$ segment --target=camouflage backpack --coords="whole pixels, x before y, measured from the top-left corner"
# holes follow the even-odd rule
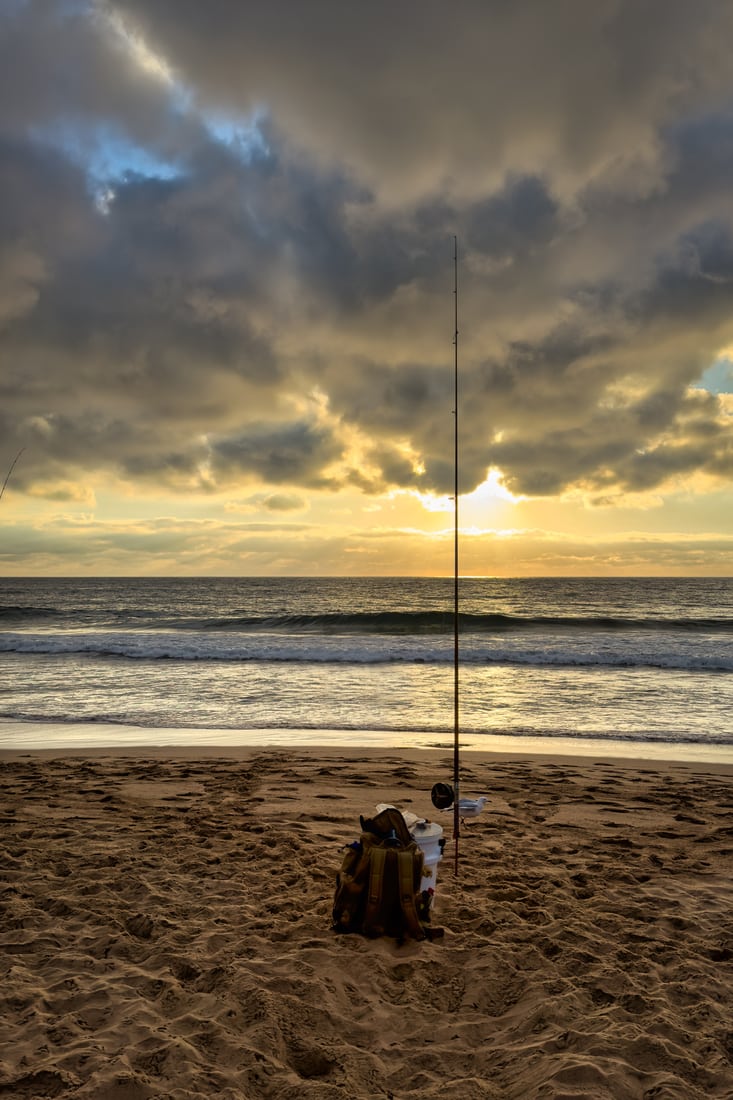
[[[411,836],[400,811],[391,807],[383,810],[373,819],[360,818],[362,831],[360,840],[348,846],[337,876],[333,908],[333,929],[340,932],[357,932],[370,937],[391,936],[401,942],[408,937],[418,940],[439,936],[442,930],[429,928],[430,891],[422,891],[423,853]]]

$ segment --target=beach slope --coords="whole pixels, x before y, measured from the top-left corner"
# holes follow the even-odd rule
[[[417,944],[333,934],[329,914],[342,846],[359,835],[358,817],[384,800],[438,820],[450,835],[450,816],[433,811],[428,793],[435,780],[451,778],[447,753],[325,750],[168,750],[68,754],[7,752],[2,757],[2,925],[0,1096],[120,1100],[218,1098],[479,1100],[582,1097],[684,1100],[731,1096],[733,1067],[733,773],[724,766],[465,754],[462,794],[489,794],[489,806],[462,832],[459,877],[455,879],[450,844],[438,872],[434,920],[446,930],[443,940]]]

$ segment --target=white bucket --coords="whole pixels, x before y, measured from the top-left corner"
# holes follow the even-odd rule
[[[442,857],[443,842],[442,844],[443,828],[435,823],[424,821],[418,821],[411,827],[410,832],[412,837],[423,852],[424,858],[424,864],[422,886],[424,890],[432,889],[434,894],[437,890],[437,875],[438,865]]]

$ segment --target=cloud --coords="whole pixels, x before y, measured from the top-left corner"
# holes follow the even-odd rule
[[[216,1],[216,15],[194,0],[27,1],[10,5],[0,19],[0,433],[8,457],[27,448],[13,484],[16,493],[88,499],[104,485],[206,496],[259,486],[270,510],[297,508],[308,492],[357,487],[368,495],[397,487],[442,494],[452,492],[452,234],[460,246],[461,490],[468,493],[494,468],[512,493],[553,497],[580,491],[591,501],[658,491],[698,477],[731,479],[730,411],[718,394],[692,389],[733,336],[733,111],[728,53],[733,11],[715,0],[634,3],[545,5],[462,0],[447,35],[444,4],[307,4]]]
[[[277,522],[248,524],[158,516],[146,521],[101,521],[92,516],[57,514],[38,524],[12,523],[4,525],[0,564],[7,575],[65,575],[73,571],[79,575],[235,575],[243,570],[259,575],[297,571],[298,575],[378,575],[414,572],[417,561],[423,574],[445,575],[452,560],[452,529],[432,534],[402,526],[324,528],[318,525]],[[693,535],[677,530],[654,535],[632,529],[609,535],[568,536],[567,532],[550,528],[462,532],[462,559],[464,572],[479,575],[489,566],[497,575],[567,575],[568,567],[583,575],[638,575],[698,573],[713,576],[726,572],[733,549],[733,534],[699,531]]]
[[[317,0],[298,12],[285,0],[240,4],[235,0],[218,0],[216,20],[193,0],[164,0],[151,6],[142,0],[125,0],[115,5],[196,89],[201,103],[241,111],[266,103],[289,141],[302,144],[331,163],[344,163],[373,186],[402,196],[453,187],[460,194],[484,193],[511,172],[533,168],[572,182],[601,175],[606,167],[646,149],[657,128],[676,114],[695,109],[728,88],[726,43],[733,18],[725,5],[709,0],[691,10],[686,3],[658,0],[641,8],[628,0],[598,7],[575,0],[555,8],[549,18],[543,0],[508,6],[503,0],[463,0],[448,20],[442,2],[409,0],[397,9],[386,0],[378,0],[357,10],[332,0]]]
[[[266,496],[262,502],[263,507],[272,512],[279,512],[300,511],[306,507],[306,503],[303,497],[294,494],[282,493]]]
[[[324,468],[341,455],[341,447],[328,431],[305,422],[298,422],[290,424],[252,426],[244,435],[211,441],[211,462],[214,473],[230,477],[234,474],[256,474],[270,484],[299,484],[313,488],[323,488],[333,483],[323,475]]]

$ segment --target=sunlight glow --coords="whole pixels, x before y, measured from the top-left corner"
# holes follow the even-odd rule
[[[118,12],[110,11],[105,14],[110,28],[124,47],[128,55],[143,72],[169,87],[174,87],[176,83],[171,68],[163,57],[152,50],[138,33],[132,32]]]
[[[395,443],[395,448],[405,459],[409,463],[414,474],[419,476],[424,474],[426,468],[424,462],[418,452],[408,440],[403,440]]]
[[[116,197],[116,191],[106,184],[99,188],[94,197],[94,203],[98,212],[105,217],[109,215],[113,203]]]
[[[494,508],[500,503],[510,503],[515,504],[526,498],[519,496],[515,496],[503,485],[501,472],[494,468],[489,471],[486,480],[469,494],[462,495],[459,500],[459,510],[466,508],[473,512]],[[429,493],[424,493],[410,489],[407,493],[419,500],[424,509],[429,512],[452,512],[454,508],[454,497],[446,495],[439,496]]]

